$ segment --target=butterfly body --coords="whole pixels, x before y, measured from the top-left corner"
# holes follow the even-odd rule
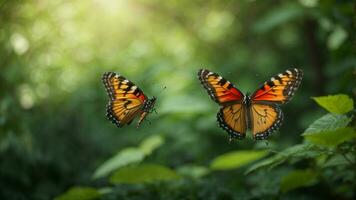
[[[108,119],[118,127],[131,124],[136,117],[140,117],[137,127],[139,127],[142,122],[147,116],[150,113],[154,110],[154,106],[156,101],[156,97],[148,98],[139,87],[137,87],[134,83],[122,76],[113,72],[107,72],[102,75],[102,80],[108,94],[109,98],[109,102],[107,106],[107,115]]]
[[[145,100],[145,101],[142,108],[142,113],[139,119],[137,127],[139,127],[144,120],[147,116],[150,113],[154,110],[154,106],[156,101],[156,97],[153,96],[152,98]]]
[[[284,104],[289,101],[300,84],[303,75],[301,70],[295,68],[286,70],[286,71],[271,78],[270,81],[266,81],[260,88],[255,91],[252,95],[244,94],[236,88],[233,84],[217,74],[205,69],[198,70],[198,77],[203,87],[207,90],[210,97],[221,106],[220,110],[217,115],[217,119],[219,126],[229,133],[230,137],[240,139],[244,139],[247,129],[251,129],[254,139],[258,140],[267,139],[269,135],[279,128],[281,126],[283,119],[283,114],[278,104]]]

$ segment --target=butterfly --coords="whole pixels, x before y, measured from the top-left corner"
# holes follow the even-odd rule
[[[251,95],[245,95],[230,82],[219,75],[206,69],[200,69],[198,72],[198,77],[202,85],[207,91],[212,100],[213,100],[221,106],[220,110],[217,115],[217,120],[221,128],[228,132],[230,139],[234,138],[241,139],[245,137],[247,129],[251,129],[254,140],[260,140],[267,139],[269,135],[279,128],[281,126],[283,119],[283,113],[279,106],[290,101],[301,82],[303,75],[302,69],[292,68],[280,73],[264,83],[264,84]]]
[[[107,72],[102,75],[102,80],[106,90],[109,97],[109,102],[107,105],[107,115],[108,119],[118,127],[122,127],[127,124],[127,125],[131,124],[135,117],[140,116],[137,126],[138,128],[140,125],[147,116],[150,113],[154,110],[154,106],[156,101],[156,97],[148,98],[139,87],[137,87],[134,83],[122,76],[113,72]]]

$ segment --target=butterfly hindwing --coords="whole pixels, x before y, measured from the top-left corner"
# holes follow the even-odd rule
[[[250,125],[252,130],[253,138],[257,140],[260,140],[267,139],[269,135],[279,128],[281,126],[283,119],[283,114],[281,110],[278,105],[265,103],[265,104],[260,103],[258,104],[252,104],[250,108]]]
[[[246,131],[248,126],[246,116],[246,109],[244,105],[242,104],[232,104],[234,105],[229,105],[222,108],[220,110],[217,115],[217,119],[220,127],[227,131],[231,137],[232,138],[244,139]]]
[[[280,104],[284,104],[290,101],[301,82],[303,75],[302,70],[296,68],[292,68],[287,70],[283,73],[281,73],[273,77],[268,81],[267,81],[257,90],[251,96],[252,101],[264,101],[276,103]]]
[[[198,72],[198,77],[200,81],[203,86],[207,91],[210,97],[216,102],[221,105],[223,105],[228,102],[235,101],[242,101],[243,97],[244,97],[243,93],[238,90],[233,84],[217,74],[205,69],[200,69]]]
[[[133,83],[124,77],[113,72],[105,72],[102,78],[103,82],[109,96],[110,100],[107,106],[107,117],[115,124],[119,127],[122,127],[123,125],[131,123],[133,119],[137,116],[142,113],[141,109],[144,104],[146,97],[140,88],[139,88]]]
[[[127,102],[129,101],[120,99],[121,100],[116,100],[112,102],[110,102],[107,106],[107,117],[115,124],[119,127],[121,127],[126,124],[130,124],[136,116],[137,116],[141,113],[140,110],[142,103],[138,100],[132,100],[128,105]],[[129,106],[124,105],[126,104]]]

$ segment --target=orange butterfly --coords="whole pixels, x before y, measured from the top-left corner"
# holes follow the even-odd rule
[[[107,106],[107,115],[108,119],[118,127],[122,127],[126,124],[131,124],[135,117],[141,115],[137,126],[138,128],[142,122],[147,116],[147,115],[153,111],[156,99],[155,97],[147,98],[140,88],[139,88],[133,83],[124,77],[113,72],[107,72],[103,74],[102,79],[110,100]]]
[[[217,115],[219,126],[229,133],[230,138],[244,139],[247,129],[251,129],[254,140],[260,140],[267,139],[269,135],[280,127],[283,119],[283,114],[278,104],[284,104],[290,101],[301,82],[303,74],[302,70],[295,68],[287,70],[283,73],[278,74],[265,83],[251,95],[245,95],[240,91],[231,83],[219,75],[203,68],[198,71],[198,77],[201,83],[208,92],[209,96],[222,107]]]

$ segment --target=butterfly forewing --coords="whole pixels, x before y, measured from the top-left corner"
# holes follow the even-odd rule
[[[110,100],[107,106],[107,117],[115,124],[119,127],[121,127],[126,124],[128,124],[138,115],[142,113],[141,109],[144,103],[147,98],[139,88],[133,83],[124,77],[113,72],[108,72],[103,75],[102,79],[105,87],[110,98]]]
[[[279,128],[281,126],[283,119],[283,114],[281,110],[278,105],[274,104],[269,104],[265,103],[267,104],[252,104],[250,108],[250,120],[253,137],[258,140],[267,139],[269,135]]]
[[[282,104],[289,102],[292,97],[299,86],[301,82],[303,75],[302,70],[296,68],[292,68],[287,70],[283,73],[281,73],[273,77],[268,81],[267,81],[257,90],[251,96],[252,101],[265,101],[277,103]]]
[[[217,74],[205,69],[200,69],[198,72],[198,77],[201,83],[207,91],[209,95],[213,100],[221,105],[223,105],[228,102],[235,101],[242,101],[243,97],[244,97],[243,93],[238,90],[233,84]]]
[[[242,104],[235,104],[227,106],[226,106],[220,109],[219,113],[217,115],[217,119],[220,127],[227,131],[232,138],[236,138],[241,139],[245,137],[245,135],[247,128],[246,113],[246,109],[244,105]]]

